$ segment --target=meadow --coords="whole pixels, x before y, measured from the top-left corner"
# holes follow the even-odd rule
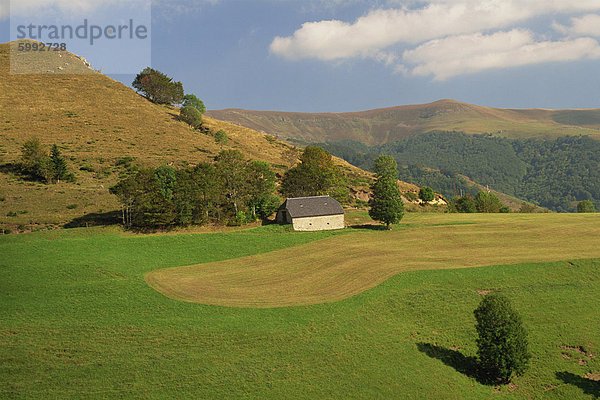
[[[599,216],[593,215],[476,215],[410,214],[390,233],[362,226],[337,232],[296,233],[278,225],[233,232],[195,234],[135,235],[112,228],[83,228],[0,236],[0,398],[309,398],[438,398],[451,399],[516,398],[584,399],[599,397],[600,310],[596,303],[600,292]],[[475,372],[475,335],[473,310],[488,290],[500,290],[510,298],[528,327],[533,357],[529,371],[509,386],[496,387],[480,383]],[[241,307],[202,304],[202,296],[187,302],[168,298],[147,284],[148,275],[186,268],[203,275],[203,264],[209,272],[206,282],[222,291],[229,284]],[[299,269],[312,267],[307,259],[332,268],[316,268],[312,286],[303,285]],[[246,279],[254,273],[260,279],[248,280],[258,300],[251,301],[236,279]],[[287,280],[286,289],[269,293],[268,288]],[[221,282],[216,269],[231,270]],[[266,276],[278,273],[278,277],[256,284]]]

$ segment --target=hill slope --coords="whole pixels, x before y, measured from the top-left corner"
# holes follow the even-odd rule
[[[537,137],[554,138],[560,136],[586,134],[600,139],[600,109],[581,110],[509,109],[492,108],[473,105],[450,100],[441,100],[432,103],[385,108],[359,112],[341,113],[304,113],[244,110],[238,109],[212,110],[206,114],[216,118],[245,126],[283,138],[307,142],[337,141],[347,139],[355,140],[370,145],[386,143],[433,130],[460,131],[470,134],[487,133],[510,138]]]
[[[119,208],[116,198],[108,193],[108,188],[116,182],[123,167],[119,161],[126,157],[136,158],[134,162],[144,166],[156,166],[167,163],[179,167],[211,159],[223,148],[237,148],[248,157],[268,162],[280,173],[297,161],[299,150],[262,133],[207,117],[204,120],[205,126],[213,132],[224,129],[229,139],[228,146],[220,147],[211,135],[198,132],[177,119],[178,108],[153,104],[124,85],[88,68],[78,56],[67,52],[47,52],[27,62],[40,62],[48,73],[40,74],[10,74],[10,44],[0,44],[0,164],[0,224],[11,226],[43,224],[59,224],[90,213],[105,213]],[[20,179],[11,165],[20,158],[22,143],[36,136],[47,146],[57,143],[77,178],[77,184],[45,185]],[[370,175],[340,159],[335,160],[357,181],[367,182]]]

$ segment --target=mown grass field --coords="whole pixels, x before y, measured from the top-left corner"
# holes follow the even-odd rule
[[[249,307],[269,307],[310,304],[341,300],[364,291],[399,273],[413,270],[459,268],[508,263],[563,260],[567,258],[600,257],[600,215],[551,214],[542,217],[532,214],[501,215],[479,214],[467,217],[459,214],[414,214],[391,232],[383,232],[364,227],[366,231],[282,250],[214,263],[178,267],[153,271],[146,276],[146,281],[166,295],[176,299],[208,304]]]
[[[427,215],[409,214],[394,232],[349,229],[343,232],[295,233],[277,225],[226,233],[153,235],[129,235],[113,229],[86,228],[0,236],[0,398],[159,398],[279,398],[302,399],[329,398],[428,398],[451,399],[513,398],[585,399],[599,396],[600,348],[600,307],[600,257],[581,243],[598,244],[596,215],[537,215],[533,216]],[[421,253],[425,264],[409,268],[368,290],[338,302],[280,308],[244,308],[213,306],[170,299],[148,286],[143,277],[157,269],[273,254],[284,248],[302,258],[296,250],[336,243],[341,251],[359,241],[366,246],[379,240],[399,253],[404,248]],[[509,386],[497,388],[479,383],[474,374],[475,336],[473,312],[485,290],[500,290],[511,298],[529,330],[533,357],[529,371]],[[476,239],[479,246],[486,242],[490,251],[519,244],[505,241],[529,227],[532,235],[548,230],[536,243],[562,238],[555,262],[532,262],[546,258],[548,249],[515,250],[509,264],[466,268],[416,270],[430,263],[434,268],[444,264],[435,253],[436,244],[426,238],[418,249],[408,239],[423,233],[445,232],[444,254],[473,251],[466,239]],[[365,268],[372,268],[376,259],[360,259]],[[520,255],[530,257],[514,265]],[[569,232],[560,237],[560,225]],[[406,264],[401,255],[394,263]]]

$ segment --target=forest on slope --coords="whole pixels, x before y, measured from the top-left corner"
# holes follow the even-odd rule
[[[600,142],[587,136],[564,136],[552,140],[532,139],[511,139],[496,137],[487,134],[477,135],[467,135],[461,132],[433,131],[428,133],[381,145],[369,146],[353,141],[328,142],[319,144],[332,153],[363,169],[369,169],[374,159],[381,154],[393,155],[400,166],[399,179],[419,185],[428,185],[451,199],[457,191],[472,193],[478,190],[466,183],[460,175],[466,176],[478,183],[493,189],[559,212],[574,212],[578,201],[591,200],[596,206],[600,205]]]

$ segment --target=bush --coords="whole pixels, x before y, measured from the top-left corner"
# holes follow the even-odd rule
[[[93,172],[95,172],[95,170],[93,166],[89,164],[85,164],[80,167],[81,172],[82,171]]]
[[[492,193],[490,193],[483,191],[477,193],[475,199],[475,203],[477,212],[484,213],[498,213],[503,206],[497,196]]]
[[[435,196],[433,189],[429,187],[425,186],[424,186],[420,189],[419,194],[419,198],[425,202],[429,202],[433,200],[434,200]]]
[[[578,203],[577,208],[577,212],[580,213],[595,213],[596,211],[594,205],[591,201],[587,200],[583,200]]]
[[[503,295],[496,293],[492,293],[485,296],[474,313],[476,320],[478,355],[481,371],[485,377],[491,381],[499,381],[503,383],[508,383],[514,374],[521,374],[526,370],[528,362],[531,356],[528,351],[527,333],[523,326],[521,318],[513,309],[508,299]]]
[[[202,115],[200,111],[196,108],[192,106],[185,106],[180,109],[180,119],[196,129],[200,128],[202,125]]]
[[[228,141],[228,138],[225,131],[224,130],[220,130],[216,132],[214,138],[215,138],[215,142],[221,145],[227,145]]]
[[[65,207],[68,209],[74,209],[78,208],[78,205],[76,204],[70,204]]]
[[[418,197],[414,192],[407,192],[402,195],[409,201],[416,201]]]
[[[203,102],[193,94],[188,94],[183,97],[184,101],[183,102],[183,106],[190,106],[195,108],[202,114],[206,113],[206,108]]]
[[[471,196],[467,194],[467,195],[455,199],[454,203],[454,207],[458,213],[475,213],[477,210],[475,202]]]
[[[519,211],[521,213],[536,213],[537,211],[537,207],[534,205],[526,203],[523,203],[520,208]]]

